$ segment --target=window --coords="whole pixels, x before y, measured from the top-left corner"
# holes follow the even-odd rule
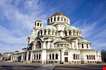
[[[52,54],[52,59],[54,59],[54,54]]]
[[[37,41],[36,46],[36,48],[41,48],[41,42],[39,41]]]
[[[87,59],[90,60],[95,60],[95,55],[87,55]]]
[[[65,17],[64,20],[65,21],[66,21]]]
[[[56,59],[58,59],[58,54],[55,55]]]
[[[65,62],[68,62],[68,57],[65,57]]]
[[[34,59],[36,59],[36,54],[34,54]]]
[[[49,54],[49,58],[51,61],[51,54]]]
[[[67,36],[67,31],[65,31],[65,36]]]
[[[86,44],[87,46],[88,49],[88,44]]]
[[[48,19],[48,24],[50,20],[51,19]]]
[[[37,26],[39,26],[39,23],[37,23]]]
[[[54,17],[54,21],[56,21],[56,17]]]
[[[36,55],[37,57],[38,60],[38,54]]]
[[[79,54],[73,54],[73,59],[79,59]]]
[[[68,52],[64,52],[64,55],[68,55]]]
[[[84,45],[82,43],[82,48],[84,48]]]
[[[44,30],[44,35],[46,35],[46,30]]]
[[[71,35],[71,31],[69,31],[69,35]]]
[[[50,28],[48,31],[48,35],[50,35]]]

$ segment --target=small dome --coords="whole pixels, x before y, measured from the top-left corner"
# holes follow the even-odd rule
[[[54,26],[50,25],[46,26],[44,29],[56,30],[56,28]]]
[[[83,38],[82,38],[78,40],[80,41],[78,42],[83,43],[89,43],[91,42]]]

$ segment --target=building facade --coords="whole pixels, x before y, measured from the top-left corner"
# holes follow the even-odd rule
[[[70,20],[68,17],[64,16],[64,14],[60,13],[56,13],[49,17],[48,16],[47,25],[48,26],[44,26],[42,21],[40,20],[36,20],[31,34],[28,38],[28,46],[24,51],[15,53],[11,55],[11,61],[14,62],[22,62],[33,63],[50,64],[81,64],[95,63],[102,62],[101,57],[101,52],[96,51],[96,50],[91,47],[91,42],[87,40],[81,35],[81,31],[77,28],[71,25]]]

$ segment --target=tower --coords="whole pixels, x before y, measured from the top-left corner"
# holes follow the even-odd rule
[[[40,20],[36,20],[35,23],[35,29],[38,30],[42,28],[43,26],[42,21]]]

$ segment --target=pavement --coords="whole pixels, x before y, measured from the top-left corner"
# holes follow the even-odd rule
[[[65,64],[59,65],[52,65],[50,64],[46,65],[34,64],[30,64],[16,63],[4,63],[0,62],[0,70],[102,70],[102,67],[105,65],[101,64],[88,64],[90,65],[84,64],[82,64],[78,65],[80,64],[74,65],[70,64],[64,65]]]

